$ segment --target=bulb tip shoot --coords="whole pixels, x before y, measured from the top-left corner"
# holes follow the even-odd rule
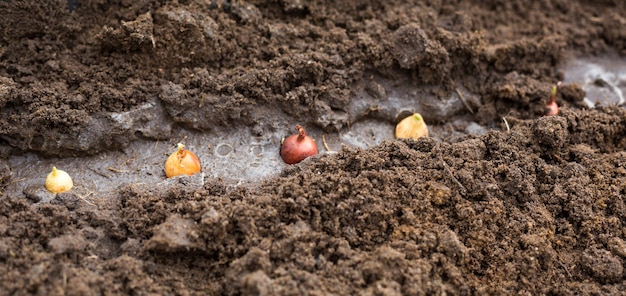
[[[306,132],[304,128],[302,126],[298,125],[296,125],[295,128],[296,131],[298,132],[299,138],[300,139],[304,138],[306,136]]]

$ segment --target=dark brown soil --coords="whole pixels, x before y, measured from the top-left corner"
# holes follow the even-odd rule
[[[622,0],[588,1],[298,1],[94,1],[0,1],[0,184],[10,183],[9,157],[27,152],[66,157],[94,154],[127,146],[136,139],[168,140],[176,127],[210,133],[217,127],[267,129],[277,112],[330,133],[350,129],[351,120],[359,119],[348,112],[358,90],[376,78],[408,80],[416,87],[431,88],[438,97],[450,96],[461,85],[477,97],[467,102],[476,113],[455,114],[501,130],[449,141],[428,139],[390,141],[366,150],[345,146],[339,153],[322,155],[285,169],[280,175],[253,186],[230,187],[215,178],[198,187],[188,178],[172,179],[155,186],[138,183],[88,197],[69,191],[46,203],[0,195],[0,295],[90,295],[97,294],[174,295],[254,294],[273,295],[422,295],[426,294],[555,295],[619,294],[626,290],[624,264],[626,257],[626,110],[614,106],[585,110],[580,103],[585,94],[580,85],[565,85],[557,100],[563,112],[558,116],[542,117],[551,85],[563,78],[558,65],[578,55],[626,54],[626,5]],[[141,133],[112,120],[108,114],[133,110],[151,101],[164,108],[164,118],[140,117]],[[434,124],[442,124],[450,118],[425,117]]]

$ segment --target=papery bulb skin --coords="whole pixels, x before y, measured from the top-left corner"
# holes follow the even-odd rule
[[[307,135],[305,130],[300,125],[296,125],[295,129],[298,131],[298,134],[291,135],[283,140],[281,144],[280,155],[284,162],[288,164],[296,164],[309,157],[317,154],[318,150],[317,145],[313,139]]]

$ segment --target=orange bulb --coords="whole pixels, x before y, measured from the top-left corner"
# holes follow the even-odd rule
[[[428,129],[420,113],[415,113],[405,118],[396,125],[395,138],[400,139],[417,139],[421,137],[428,137]]]
[[[169,178],[181,175],[193,175],[194,173],[201,172],[201,165],[199,160],[193,152],[186,150],[183,144],[178,143],[177,147],[177,151],[171,154],[166,161],[165,166],[165,172],[167,177]]]

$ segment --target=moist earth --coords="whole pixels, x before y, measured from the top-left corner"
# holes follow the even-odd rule
[[[156,186],[136,182],[107,192],[91,194],[70,191],[45,201],[0,195],[0,295],[73,295],[114,294],[197,295],[218,294],[303,295],[545,294],[556,295],[618,294],[626,290],[624,268],[626,256],[626,151],[626,111],[618,105],[586,109],[582,85],[564,84],[556,101],[562,109],[559,116],[543,116],[551,86],[564,77],[558,66],[578,56],[603,55],[626,56],[626,9],[624,1],[371,1],[90,1],[1,1],[0,8],[0,185],[14,182],[8,158],[31,152],[46,157],[73,157],[120,149],[138,140],[168,141],[180,127],[208,134],[220,130],[252,129],[258,136],[280,129],[276,116],[289,116],[292,120],[331,133],[349,130],[352,123],[371,118],[394,123],[397,115],[382,115],[374,108],[355,112],[352,107],[362,91],[384,103],[389,81],[409,81],[412,87],[429,90],[434,97],[445,98],[462,88],[473,94],[454,112],[437,112],[426,104],[424,118],[435,127],[463,117],[491,129],[484,134],[388,141],[367,149],[347,146],[285,168],[279,175],[245,186],[228,186],[219,178],[182,177],[165,180]],[[146,110],[130,120],[120,120],[116,114]]]

